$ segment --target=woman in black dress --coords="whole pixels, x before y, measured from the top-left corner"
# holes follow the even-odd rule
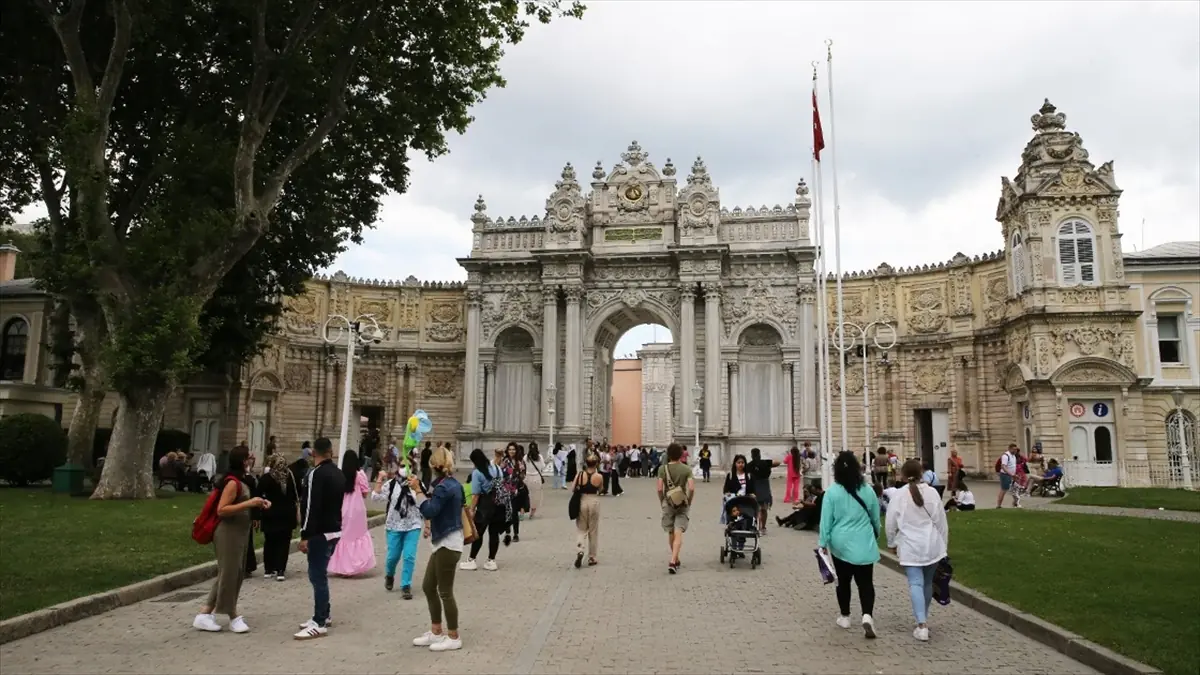
[[[577,473],[577,454],[575,444],[571,444],[569,452],[567,454],[567,459],[565,481],[568,483],[572,483]]]
[[[759,515],[758,519],[760,534],[765,536],[767,532],[766,526],[768,514],[773,502],[770,483],[770,477],[772,468],[780,466],[780,461],[771,459],[762,459],[760,448],[751,448],[751,460],[747,470],[754,484],[754,492],[759,504]]]
[[[703,482],[710,482],[711,474],[711,452],[708,447],[708,444],[704,444],[699,453],[699,463],[702,473]]]
[[[263,562],[265,578],[275,577],[278,581],[284,581],[292,535],[298,523],[298,488],[286,460],[282,454],[277,453],[266,458],[267,471],[258,482],[258,495],[270,502],[271,507],[262,512],[260,526],[264,536]]]

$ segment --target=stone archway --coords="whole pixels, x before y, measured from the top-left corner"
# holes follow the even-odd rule
[[[611,438],[611,405],[614,373],[615,348],[621,337],[635,326],[647,324],[661,325],[669,331],[674,338],[678,333],[678,313],[658,297],[652,298],[645,290],[629,289],[614,299],[598,292],[596,306],[588,314],[583,360],[584,364],[584,379],[588,393],[584,402],[584,426],[587,434],[596,439]],[[678,363],[678,350],[672,346],[667,361],[675,367]],[[672,410],[669,415],[673,420],[677,412]],[[589,297],[589,309],[594,304]],[[669,402],[669,390],[664,395]]]

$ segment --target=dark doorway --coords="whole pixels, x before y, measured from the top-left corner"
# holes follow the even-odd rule
[[[916,457],[932,466],[934,465],[934,447],[932,409],[915,409],[914,414],[916,433]]]

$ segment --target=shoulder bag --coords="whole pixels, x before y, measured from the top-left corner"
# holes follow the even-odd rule
[[[573,492],[568,504],[568,518],[573,521],[578,519],[581,508],[581,478],[587,475],[587,480],[592,480],[590,475],[585,471],[576,476]]]
[[[854,500],[857,501],[867,515],[869,523],[870,523],[873,531],[876,538],[878,538],[879,534],[878,526],[876,525],[874,520],[871,519],[871,513],[864,501],[857,493],[857,491],[853,492],[847,491]]]
[[[665,498],[668,503],[677,508],[687,505],[688,500],[684,488],[674,483],[671,478],[670,473],[670,465],[663,466],[664,478],[664,486],[666,487]]]

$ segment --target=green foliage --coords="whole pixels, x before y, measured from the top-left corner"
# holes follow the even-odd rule
[[[10,243],[21,251],[17,258],[13,278],[20,279],[32,277],[30,256],[35,255],[38,244],[36,236],[31,233],[24,233],[13,230],[2,230],[0,234],[0,244]]]
[[[21,486],[51,478],[55,468],[66,462],[67,435],[55,420],[40,414],[18,414],[0,418],[0,480]]]
[[[30,262],[46,288],[72,302],[102,305],[109,332],[103,360],[107,377],[117,390],[175,383],[196,368],[229,373],[255,353],[282,309],[280,302],[375,222],[384,193],[406,190],[410,149],[434,158],[446,152],[446,133],[466,130],[470,109],[491,87],[504,85],[497,69],[504,44],[520,41],[532,19],[545,24],[556,16],[581,17],[583,5],[558,2],[404,0],[396,3],[316,0],[253,3],[240,0],[163,0],[154,3],[90,2],[84,7],[78,37],[85,65],[65,59],[61,39],[31,1],[18,0],[0,16],[6,39],[0,47],[0,152],[15,168],[0,175],[0,220],[38,200],[52,213],[40,251]],[[111,110],[103,106],[103,75],[125,8],[131,12],[131,40]],[[89,72],[94,90],[79,96],[74,76]],[[262,8],[262,36],[256,36],[256,8]]]

